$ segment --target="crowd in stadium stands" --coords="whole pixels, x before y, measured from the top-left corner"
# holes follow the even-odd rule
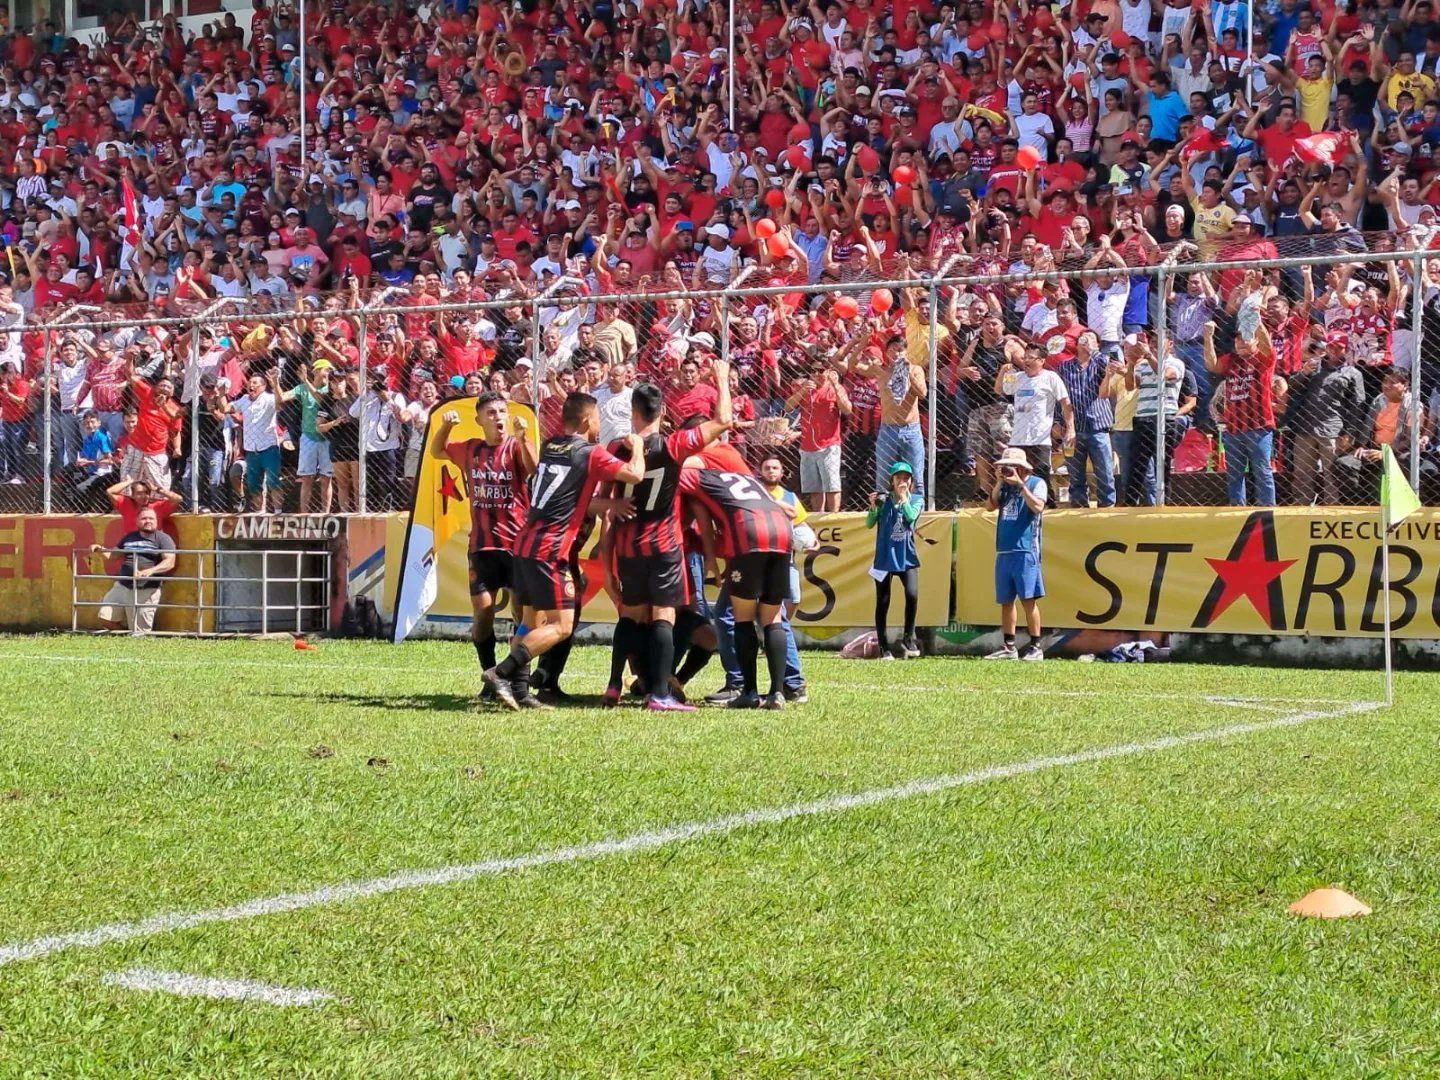
[[[1440,272],[1425,264],[1421,328],[1412,325],[1413,261],[1364,261],[1351,254],[1432,247],[1440,201],[1440,21],[1431,0],[1270,0],[1250,13],[1242,0],[1079,0],[1064,8],[1016,0],[739,0],[731,58],[727,3],[525,0],[510,6],[332,0],[309,8],[303,69],[296,9],[257,1],[247,20],[226,13],[199,36],[115,14],[97,45],[22,27],[0,42],[0,343],[0,479],[36,499],[48,396],[57,506],[103,506],[105,488],[127,478],[199,495],[199,510],[357,510],[362,444],[369,510],[405,506],[430,410],[445,397],[492,387],[535,407],[542,432],[554,429],[564,390],[586,389],[600,398],[609,438],[626,430],[627,389],[640,379],[662,384],[673,421],[712,406],[705,361],[729,332],[738,434],[754,457],[782,448],[809,506],[863,508],[895,460],[909,460],[923,491],[926,439],[936,442],[942,506],[985,495],[1000,451],[1019,445],[1065,506],[1153,503],[1159,463],[1177,502],[1370,502],[1380,445],[1422,454],[1427,502],[1436,498],[1437,362],[1411,397],[1417,341],[1440,342]],[[750,266],[744,285],[788,290],[721,305],[683,293],[725,287]],[[944,266],[985,280],[932,293],[924,281]],[[163,324],[160,316],[193,316],[231,297],[202,328]],[[1153,268],[1169,257],[1177,268],[1165,297]],[[482,300],[493,305],[468,312],[408,310]],[[1166,307],[1170,356],[1157,357],[1160,307]],[[1280,256],[1295,265],[1256,271],[1241,264]],[[536,343],[529,300],[545,290]],[[933,313],[938,377],[927,385]],[[854,281],[843,294],[808,287]]]

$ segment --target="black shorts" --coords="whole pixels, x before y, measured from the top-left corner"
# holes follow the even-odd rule
[[[540,611],[559,611],[573,608],[577,598],[576,587],[568,564],[545,562],[528,558],[515,557],[512,564],[512,577],[515,590],[522,605]]]
[[[783,604],[789,598],[791,555],[787,552],[761,553],[752,552],[740,555],[730,560],[726,569],[731,597],[773,605]]]
[[[632,557],[616,557],[617,573],[622,603],[627,606],[683,607],[690,602],[690,592],[683,552],[677,551],[673,553]]]
[[[493,594],[512,585],[512,555],[508,552],[497,550],[472,550],[469,554],[469,590],[472,597],[484,592]]]

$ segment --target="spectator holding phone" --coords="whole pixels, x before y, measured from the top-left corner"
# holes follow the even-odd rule
[[[923,500],[914,490],[914,478],[910,462],[901,460],[889,466],[889,491],[883,496],[872,492],[866,518],[866,528],[877,528],[874,560],[870,573],[876,584],[875,628],[879,658],[919,658],[921,651],[915,632],[918,603],[918,569],[920,565],[914,537],[916,523],[923,508]],[[903,635],[892,654],[888,640],[888,613],[893,581],[901,579],[905,600],[904,627]]]
[[[1046,480],[1033,474],[1026,449],[1012,446],[1004,452],[997,463],[999,476],[988,497],[987,509],[998,510],[996,522],[996,598],[1001,610],[1002,648],[988,655],[987,659],[1041,661],[1044,655],[1039,643],[1042,629],[1038,601],[1044,594],[1041,566],[1041,520],[1048,494]],[[1016,648],[1017,600],[1024,610],[1029,641],[1023,653]]]

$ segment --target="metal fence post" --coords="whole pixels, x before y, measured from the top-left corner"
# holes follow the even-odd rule
[[[540,296],[532,301],[530,361],[531,359],[531,383],[532,407],[536,412],[537,424],[540,413],[542,377],[541,368],[541,347]]]
[[[199,504],[200,434],[199,423],[202,392],[200,384],[198,323],[193,323],[190,329],[190,371],[182,381],[182,386],[194,377],[195,387],[191,402],[190,475],[190,502],[191,512],[197,513],[201,510]]]
[[[720,295],[720,324],[721,339],[719,345],[719,356],[728,369],[731,349],[730,334],[730,292],[726,291]]]
[[[939,293],[936,281],[932,278],[929,291],[927,390],[928,394],[928,437],[926,441],[926,480],[925,509],[932,510],[936,509],[935,487],[936,479],[938,404],[938,314]]]
[[[1413,270],[1411,322],[1414,341],[1414,353],[1410,376],[1411,409],[1409,439],[1409,479],[1411,487],[1418,493],[1420,484],[1420,422],[1422,407],[1421,355],[1423,342],[1423,319],[1425,286],[1424,275],[1424,248],[1419,248],[1416,253]]]
[[[53,424],[53,405],[52,382],[54,377],[53,358],[53,348],[54,330],[45,330],[43,370],[44,393],[43,418],[43,437],[42,460],[43,484],[42,507],[44,513],[49,514],[52,510]]]
[[[367,452],[364,426],[365,410],[362,403],[357,423],[358,445],[358,475],[357,512],[367,513]],[[357,401],[362,402],[369,391],[367,316],[362,312],[358,317],[358,361],[360,380],[360,394]]]
[[[1156,361],[1157,394],[1156,441],[1154,456],[1156,480],[1156,506],[1166,506],[1166,466],[1165,455],[1168,439],[1166,380],[1165,378],[1169,348],[1168,305],[1167,301],[1170,273],[1163,267],[1158,278],[1160,300],[1157,316],[1156,349],[1157,356]]]

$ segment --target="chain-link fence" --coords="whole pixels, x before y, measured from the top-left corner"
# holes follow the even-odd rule
[[[407,507],[429,410],[446,397],[495,389],[533,410],[542,435],[558,432],[565,393],[583,389],[599,400],[605,440],[629,430],[628,389],[640,380],[662,385],[671,422],[714,409],[711,356],[728,360],[737,427],[732,437],[754,467],[778,458],[787,484],[817,510],[862,509],[896,461],[908,460],[930,505],[944,509],[983,501],[1001,449],[1022,446],[1059,506],[1374,503],[1381,445],[1392,444],[1427,503],[1437,499],[1435,343],[1440,342],[1440,268],[1426,250],[1393,250],[1393,239],[1342,231],[1236,247],[1081,245],[1070,235],[1058,259],[1027,238],[1011,252],[977,237],[978,255],[952,256],[922,270],[920,259],[873,260],[859,275],[840,266],[809,267],[786,238],[759,265],[696,275],[729,288],[687,289],[681,272],[626,293],[621,278],[561,277],[543,290],[516,284],[482,300],[466,289],[413,286],[300,298],[259,295],[131,308],[77,305],[26,324],[12,315],[0,361],[0,510],[103,511],[113,485],[136,480],[174,491],[185,508],[205,512],[377,512]]]

